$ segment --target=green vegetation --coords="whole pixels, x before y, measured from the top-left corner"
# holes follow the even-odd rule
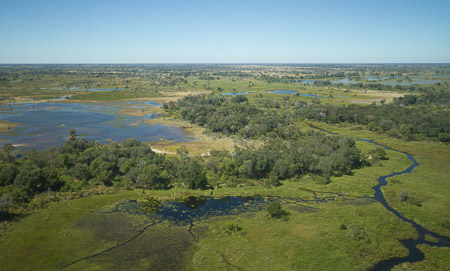
[[[273,218],[280,218],[287,219],[287,218],[289,214],[290,213],[283,209],[278,201],[272,201],[268,206],[266,210],[270,217]]]

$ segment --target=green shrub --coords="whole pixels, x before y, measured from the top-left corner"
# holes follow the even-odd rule
[[[402,190],[401,192],[400,190],[399,197],[400,201],[406,202],[413,205],[420,207],[422,206],[421,202],[417,199],[411,195],[411,193],[407,190]]]
[[[225,227],[224,232],[227,234],[232,234],[242,230],[241,224],[240,226],[239,224],[234,222],[232,222],[228,223]]]
[[[270,217],[273,218],[282,218],[286,219],[289,214],[290,213],[283,209],[278,201],[271,201],[269,205],[266,210]]]

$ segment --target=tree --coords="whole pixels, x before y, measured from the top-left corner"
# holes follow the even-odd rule
[[[371,151],[370,154],[371,154],[373,159],[380,160],[386,160],[387,158],[387,154],[384,148],[380,147],[377,147],[377,148]]]
[[[167,175],[165,173],[161,172],[161,169],[155,164],[150,164],[143,168],[141,175],[141,182],[142,180],[144,186],[149,189],[163,189],[167,188],[169,180]]]
[[[181,158],[186,159],[188,156],[189,152],[187,147],[183,145],[176,149],[176,153],[179,155],[180,155]]]
[[[72,176],[78,179],[83,181],[87,181],[90,177],[90,171],[88,165],[80,163],[76,163],[69,171]]]
[[[5,143],[2,148],[3,156],[0,156],[4,162],[9,163],[13,163],[15,162],[17,157],[17,153],[14,146],[12,144],[8,143]]]
[[[13,183],[16,176],[18,172],[17,167],[16,165],[12,164],[5,164],[1,166],[0,167],[0,185],[9,185]]]
[[[14,185],[18,187],[25,187],[28,191],[32,193],[45,191],[47,189],[46,182],[42,169],[34,165],[26,164],[22,167],[21,167],[17,176],[14,181]]]
[[[5,211],[6,210],[15,203],[11,195],[7,194],[2,194],[0,197],[0,202],[1,214],[0,218],[3,218]]]
[[[181,177],[181,181],[190,189],[206,189],[208,184],[205,171],[203,167],[203,162],[202,164],[201,158],[192,158],[187,161],[181,162],[182,166],[178,169],[179,171],[178,173]]]

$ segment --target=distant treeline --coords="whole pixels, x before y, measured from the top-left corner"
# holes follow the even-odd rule
[[[302,109],[297,111],[300,116],[310,119],[330,123],[341,123],[343,122],[364,125],[370,130],[386,134],[393,137],[409,140],[433,140],[445,142],[450,142],[450,112],[446,110],[441,110],[433,111],[429,108],[424,106],[406,107],[393,104],[387,105],[370,105],[366,106],[354,105],[343,106],[319,105],[303,107]]]

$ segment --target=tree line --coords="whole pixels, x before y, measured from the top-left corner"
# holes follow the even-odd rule
[[[444,142],[450,142],[450,112],[446,110],[439,110],[433,111],[429,108],[425,106],[406,107],[393,104],[382,105],[380,106],[372,104],[367,106],[353,105],[342,106],[324,105],[307,106],[297,110],[297,114],[302,117],[314,120],[330,123],[340,123],[345,122],[355,124],[364,125],[370,130],[386,134],[390,136],[407,140],[432,140]]]

